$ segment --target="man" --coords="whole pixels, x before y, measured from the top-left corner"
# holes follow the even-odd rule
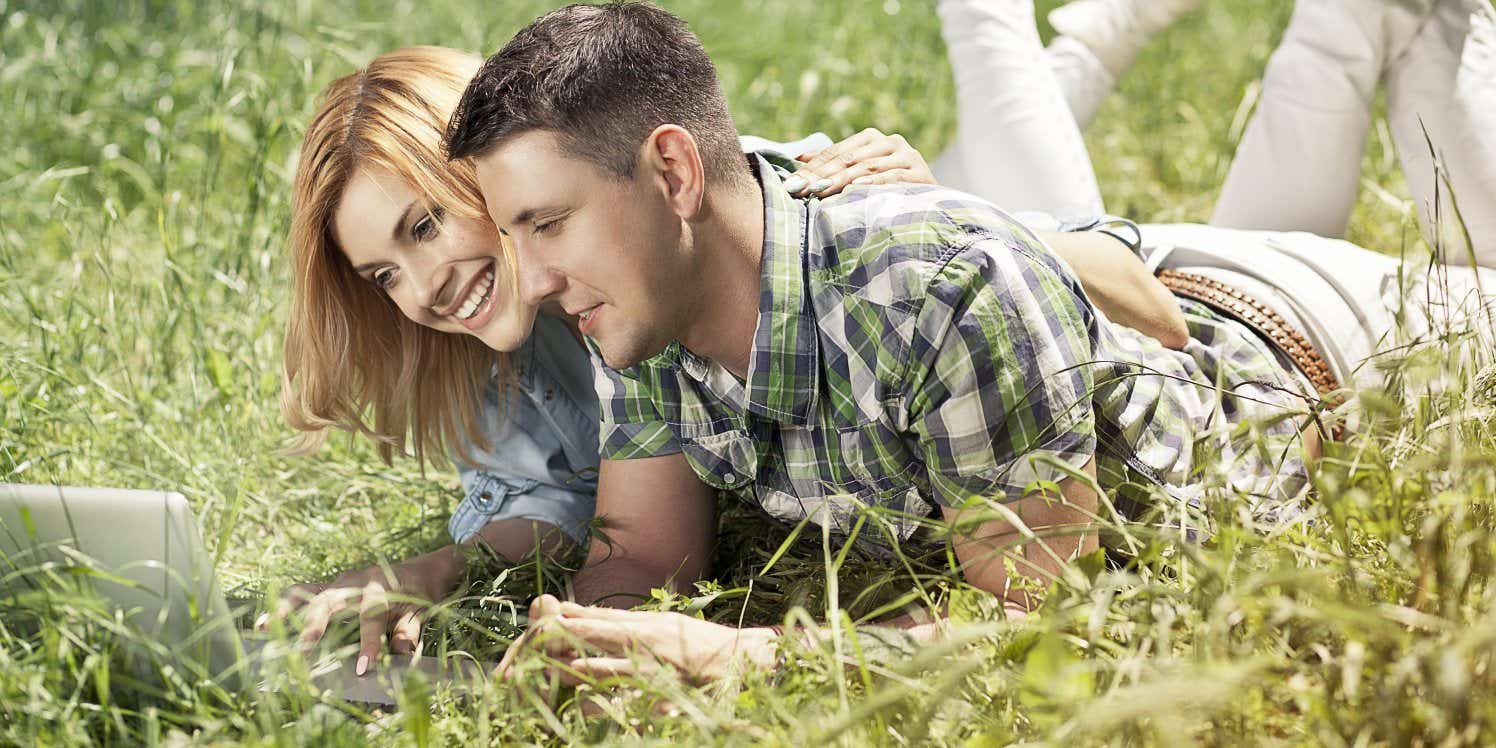
[[[711,62],[682,21],[646,4],[563,7],[537,20],[488,61],[471,83],[448,130],[449,156],[473,159],[490,216],[515,246],[522,294],[573,313],[605,364],[599,373],[602,455],[597,510],[607,529],[573,582],[581,601],[626,606],[663,584],[683,588],[708,573],[716,491],[727,491],[790,523],[807,519],[885,546],[910,541],[930,515],[945,521],[966,581],[999,596],[1014,614],[1029,609],[1031,582],[1043,586],[1071,559],[1096,547],[1097,477],[1103,488],[1188,481],[1195,441],[1219,437],[1247,418],[1290,406],[1293,378],[1248,331],[1191,306],[1193,340],[1179,354],[1099,316],[1070,273],[1032,234],[991,205],[962,193],[926,186],[858,187],[829,200],[795,200],[780,188],[780,174],[760,157],[745,162]],[[1224,462],[1270,478],[1263,491],[1291,494],[1303,465],[1268,471],[1222,439]],[[1260,428],[1273,439],[1292,440],[1298,427],[1282,419]]]

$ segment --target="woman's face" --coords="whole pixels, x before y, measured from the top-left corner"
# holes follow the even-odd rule
[[[499,234],[491,222],[447,215],[441,206],[431,205],[412,185],[382,169],[360,169],[351,180],[333,217],[335,235],[342,251],[358,275],[385,293],[410,320],[438,331],[474,335],[496,351],[514,351],[529,337],[536,313],[536,307],[523,303],[515,292]]]

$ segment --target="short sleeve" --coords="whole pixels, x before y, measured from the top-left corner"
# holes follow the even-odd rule
[[[647,366],[637,366],[621,373],[597,362],[593,370],[600,409],[599,446],[600,458],[604,460],[623,460],[659,456],[680,452],[681,448],[673,431],[663,419],[655,405],[652,383],[657,374]]]
[[[462,542],[491,522],[508,519],[535,519],[555,525],[580,542],[595,510],[596,464],[575,464],[567,456],[555,417],[548,417],[519,385],[501,387],[493,382],[484,393],[478,421],[487,443],[466,445],[471,463],[455,459],[465,496],[450,516],[447,529],[455,541]]]
[[[1094,456],[1096,445],[1091,362],[1096,322],[1075,280],[1054,256],[1015,237],[1011,242],[988,238],[956,254],[934,277],[916,318],[906,396],[910,428],[917,434],[934,499],[956,509],[981,496],[1010,502],[1033,490],[1035,481],[1060,481],[1070,476],[1057,462],[1077,470]]]

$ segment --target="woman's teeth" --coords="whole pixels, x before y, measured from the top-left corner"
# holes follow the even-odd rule
[[[480,281],[474,288],[455,315],[461,319],[470,319],[487,299],[492,290],[495,274],[491,270],[486,272]]]

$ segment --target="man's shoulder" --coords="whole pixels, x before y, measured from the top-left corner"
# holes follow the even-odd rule
[[[923,299],[929,284],[956,258],[980,242],[996,242],[1013,249],[1031,248],[1038,244],[1033,235],[1010,215],[981,198],[940,186],[899,184],[854,188],[827,200],[819,201],[811,214],[808,263],[813,277],[847,292],[888,304]]]

